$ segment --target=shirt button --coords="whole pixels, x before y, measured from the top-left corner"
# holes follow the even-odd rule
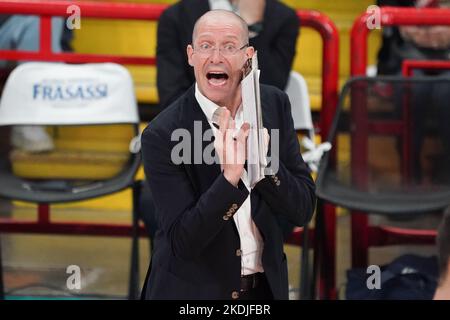
[[[238,257],[242,255],[242,250],[241,249],[237,249],[236,252],[236,256],[238,256]]]
[[[236,299],[235,300],[239,298],[239,293],[237,291],[233,291],[231,295],[232,299]]]
[[[228,219],[229,221],[229,216],[225,215],[223,216],[223,220],[227,221]]]

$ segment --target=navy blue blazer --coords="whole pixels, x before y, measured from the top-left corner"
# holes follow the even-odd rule
[[[190,163],[174,164],[171,159],[172,148],[180,142],[171,140],[172,131],[184,128],[193,136],[200,123],[202,135],[210,126],[194,95],[194,85],[188,91],[161,113],[147,126],[142,135],[142,150],[145,173],[155,202],[158,225],[152,259],[142,296],[147,299],[231,299],[234,291],[239,291],[241,269],[240,238],[233,218],[226,218],[226,213],[234,206],[234,212],[242,205],[249,193],[241,181],[237,189],[224,178],[219,164],[193,164],[194,149],[201,146],[203,151],[210,141],[193,141],[191,146]],[[262,259],[263,267],[275,299],[288,299],[288,282],[286,257],[283,251],[283,236],[276,219],[276,215],[283,215],[296,225],[303,226],[312,218],[315,202],[315,185],[301,156],[297,138],[293,125],[288,97],[283,91],[271,86],[261,85],[261,96],[264,126],[269,130],[279,128],[279,171],[271,176],[267,176],[255,186],[251,193],[251,215],[264,240]]]

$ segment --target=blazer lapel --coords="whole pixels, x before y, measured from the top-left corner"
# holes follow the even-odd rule
[[[220,166],[216,160],[211,164],[205,163],[205,156],[215,155],[215,151],[213,147],[213,137],[211,140],[211,135],[204,134],[211,128],[204,113],[203,112],[195,97],[195,85],[193,85],[186,93],[182,108],[182,112],[180,114],[180,123],[183,123],[183,127],[189,131],[191,138],[191,165],[186,167],[194,171],[192,172],[194,180],[200,183],[200,187],[202,192],[211,185],[220,174]],[[207,152],[205,153],[205,148]]]

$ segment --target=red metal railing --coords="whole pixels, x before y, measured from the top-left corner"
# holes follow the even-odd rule
[[[309,27],[318,31],[321,36],[323,44],[322,51],[322,101],[320,117],[320,125],[322,141],[326,140],[333,120],[338,99],[339,61],[339,35],[335,24],[326,16],[319,12],[315,11],[298,10],[297,13],[300,19],[302,27]],[[322,222],[322,226],[324,230],[323,237],[316,236],[316,233],[311,233],[310,242],[314,244],[315,258],[316,278],[318,282],[317,295],[320,298],[334,298],[336,295],[335,291],[336,233],[336,219],[334,206],[325,203],[322,211],[323,217]],[[298,232],[293,234],[292,240],[299,244],[300,235]]]
[[[47,0],[39,1],[32,1],[5,0],[0,3],[0,14],[26,14],[40,16],[40,48],[37,52],[6,50],[0,50],[0,60],[33,61],[46,61],[76,63],[109,62],[114,62],[122,64],[147,65],[155,65],[155,57],[144,57],[96,54],[64,53],[52,53],[51,48],[51,16],[57,16],[68,17],[67,7],[75,4],[80,8],[81,18],[124,19],[141,20],[157,20],[167,6],[158,4],[105,3],[101,2],[77,1],[72,2]],[[336,26],[329,18],[319,12],[306,10],[298,10],[297,14],[301,21],[302,27],[308,27],[317,31],[321,36],[323,44],[322,49],[322,101],[320,123],[321,134],[323,141],[327,137],[334,115],[338,97],[339,47],[339,38]],[[0,232],[23,232],[64,234],[129,236],[132,226],[124,225],[73,223],[60,223],[50,222],[48,205],[40,206],[38,212],[38,222],[32,222],[16,221],[12,219],[0,220]],[[335,217],[334,206],[325,205],[324,224],[327,236],[325,248],[328,248],[323,262],[327,270],[332,270],[330,274],[324,275],[327,280],[320,284],[322,290],[329,291],[330,287],[334,288],[335,252]],[[295,233],[291,239],[298,244],[300,235]],[[145,234],[143,229],[140,234]]]
[[[78,63],[113,62],[124,64],[149,65],[154,65],[156,61],[154,57],[139,57],[111,55],[69,53],[55,53],[51,52],[51,16],[58,16],[66,17],[69,15],[66,11],[70,5],[76,5],[80,8],[81,18],[123,19],[142,20],[157,20],[167,6],[159,4],[138,4],[103,2],[91,2],[87,1],[79,2],[53,1],[31,1],[8,0],[0,2],[0,13],[11,14],[24,14],[40,16],[40,49],[36,52],[8,50],[0,50],[0,59],[48,61]]]
[[[322,103],[320,117],[320,125],[322,141],[326,140],[333,121],[338,100],[339,60],[339,35],[336,26],[327,16],[315,11],[305,11],[299,10],[298,13],[302,25],[313,28],[320,33],[323,42],[322,57]],[[318,282],[317,295],[320,298],[336,298],[335,280],[336,262],[336,222],[335,207],[329,204],[324,204],[320,211],[324,215],[320,218],[322,231],[320,237],[315,235],[314,240],[316,278]]]
[[[302,26],[312,28],[319,32],[322,38],[323,45],[322,52],[322,100],[320,125],[322,138],[326,139],[333,120],[335,110],[337,103],[338,94],[339,60],[339,35],[335,24],[326,16],[321,13],[316,11],[298,10],[297,13],[300,19]]]
[[[450,25],[450,9],[436,9],[424,8],[422,9],[410,8],[383,7],[380,9],[381,17],[380,21],[382,26],[415,25]],[[354,22],[351,32],[351,76],[366,75],[367,59],[368,34],[372,30],[367,27],[367,19],[372,15],[369,13],[363,13]]]
[[[404,243],[414,237],[406,232],[401,232],[397,229],[373,226],[369,226],[368,221],[368,216],[362,212],[352,211],[352,263],[353,267],[359,267],[366,266],[368,262],[368,248],[371,246],[379,246],[395,243]],[[380,11],[380,18],[381,26],[416,25],[450,25],[450,9],[422,8],[424,9],[410,8],[382,7]],[[354,22],[351,33],[351,76],[366,75],[368,37],[370,30],[367,26],[367,22],[372,13],[364,13]],[[360,151],[352,160],[352,163],[367,163],[365,150],[367,142],[361,140],[355,139],[356,146],[352,143],[352,147]],[[414,234],[422,240],[427,237],[433,236],[433,231],[424,235],[419,232]],[[358,118],[365,118],[364,110],[355,110],[358,114]],[[403,67],[409,69],[417,65],[414,61],[409,65]],[[361,125],[362,129],[367,130],[368,125]],[[358,131],[358,135],[361,137],[367,136]],[[431,62],[422,62],[431,67]],[[430,243],[429,239],[420,243]],[[366,109],[362,107],[357,109]]]
[[[402,75],[406,77],[409,77],[413,75],[413,70],[416,69],[429,70],[433,70],[450,69],[450,61],[446,60],[404,60],[402,64]]]

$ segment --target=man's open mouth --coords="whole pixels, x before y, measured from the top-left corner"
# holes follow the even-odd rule
[[[222,72],[208,72],[206,76],[208,80],[209,83],[214,86],[219,86],[225,84],[229,77],[226,73]]]

